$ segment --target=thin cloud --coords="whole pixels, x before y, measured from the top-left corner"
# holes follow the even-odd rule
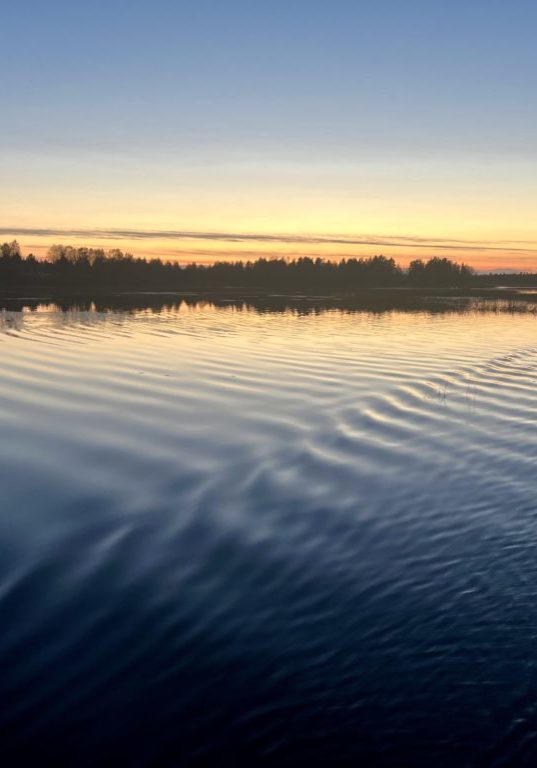
[[[0,227],[0,236],[24,237],[29,236],[105,240],[159,240],[182,241],[186,240],[240,244],[263,243],[309,246],[322,245],[347,246],[366,246],[400,248],[415,248],[464,251],[494,251],[523,253],[537,255],[537,245],[527,241],[509,241],[503,240],[487,241],[447,238],[428,238],[417,236],[349,235],[315,235],[246,233],[236,233],[213,231],[166,230],[50,228]]]

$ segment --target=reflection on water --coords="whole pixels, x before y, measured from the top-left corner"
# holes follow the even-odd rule
[[[386,306],[364,308],[282,300],[276,307],[260,300],[227,303],[132,297],[121,307],[77,301],[58,307],[37,302],[5,303],[0,315],[0,485],[2,492],[0,523],[0,748],[13,765],[28,759],[74,765],[476,765],[534,765],[537,758],[535,642],[536,604],[537,319],[528,303],[520,313],[510,304],[443,301],[414,311]]]
[[[106,313],[114,312],[131,313],[145,310],[159,313],[187,308],[200,308],[208,305],[215,308],[272,313],[291,312],[302,315],[323,313],[334,310],[353,313],[367,311],[377,314],[397,310],[442,313],[458,311],[509,311],[513,313],[537,312],[536,291],[531,289],[491,290],[488,294],[482,291],[473,297],[469,291],[457,294],[447,288],[433,296],[424,291],[392,289],[366,292],[358,295],[319,297],[308,295],[264,295],[238,296],[217,294],[204,296],[172,293],[130,293],[95,296],[60,297],[47,299],[41,298],[12,298],[0,297],[0,312],[7,313],[33,312],[54,309],[61,311],[64,319],[69,319],[73,313],[87,312]]]

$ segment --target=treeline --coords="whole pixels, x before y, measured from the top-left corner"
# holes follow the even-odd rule
[[[55,245],[51,247],[45,259],[38,259],[32,254],[23,257],[18,242],[0,245],[0,290],[11,290],[29,286],[64,290],[129,291],[133,290],[194,291],[226,289],[247,289],[265,291],[286,291],[295,290],[350,293],[370,288],[423,287],[459,288],[490,284],[466,265],[458,264],[446,258],[433,258],[427,261],[414,260],[407,269],[402,268],[391,258],[376,256],[369,258],[351,258],[336,262],[306,257],[290,260],[261,258],[255,261],[218,262],[212,265],[192,264],[182,266],[176,262],[164,262],[158,259],[138,258],[117,249],[108,250]],[[495,283],[515,284],[513,275],[495,277]]]

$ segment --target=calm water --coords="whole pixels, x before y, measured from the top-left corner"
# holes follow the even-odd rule
[[[246,308],[184,305],[126,311],[62,310],[51,306],[0,312],[0,749],[14,766],[31,757],[39,764],[155,766],[212,765],[535,766],[537,752],[537,315],[467,309],[445,312],[256,311]]]

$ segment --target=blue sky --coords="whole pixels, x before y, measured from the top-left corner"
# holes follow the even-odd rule
[[[537,238],[528,214],[537,200],[536,165],[537,5],[532,2],[379,0],[375,2],[299,0],[199,0],[184,2],[52,2],[4,2],[0,7],[4,65],[0,70],[0,93],[5,116],[0,125],[0,164],[11,183],[0,194],[0,222],[15,233],[36,228],[137,227],[141,230],[180,229],[310,233],[318,221],[318,234],[367,234],[382,232],[384,205],[386,234],[495,241]],[[164,254],[167,243],[154,243]]]

